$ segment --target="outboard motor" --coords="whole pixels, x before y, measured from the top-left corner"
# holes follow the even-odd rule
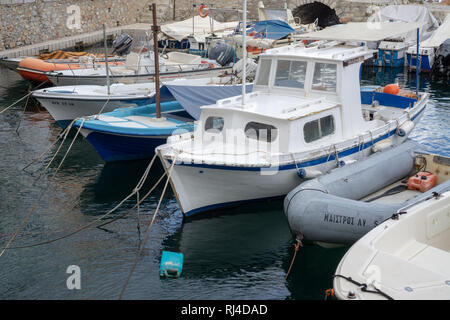
[[[439,46],[439,47],[436,53],[436,58],[433,67],[433,72],[436,73],[441,74],[445,76],[450,77],[450,38],[446,40]]]
[[[230,44],[223,42],[218,42],[212,47],[211,48],[208,54],[209,59],[215,60],[222,66],[223,66],[227,65],[233,61],[233,58],[235,53],[233,48]]]
[[[113,49],[114,47],[113,53],[115,53],[120,56],[126,55],[130,52],[131,46],[133,39],[127,34],[122,34],[116,38],[113,42]]]

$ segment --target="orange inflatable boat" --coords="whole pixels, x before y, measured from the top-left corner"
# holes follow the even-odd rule
[[[77,69],[88,67],[78,62],[70,63],[52,63],[41,60],[36,58],[29,57],[21,60],[17,69],[20,75],[25,79],[34,81],[39,82],[50,82],[47,76],[46,77],[46,72],[61,70]],[[122,62],[109,62],[108,64],[111,66],[122,65]],[[106,62],[95,62],[99,65],[104,65]]]

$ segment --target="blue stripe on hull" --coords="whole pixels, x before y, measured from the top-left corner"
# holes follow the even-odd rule
[[[168,138],[159,136],[142,138],[130,136],[126,136],[107,134],[99,132],[91,132],[87,137],[87,139],[106,162],[112,162],[132,160],[145,159],[151,158],[154,156],[156,147],[165,143]]]

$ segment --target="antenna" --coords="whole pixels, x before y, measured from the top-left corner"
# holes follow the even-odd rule
[[[242,86],[242,106],[246,105],[245,104],[246,84],[246,58],[247,54],[246,47],[246,35],[247,15],[247,0],[244,0],[243,7],[244,5],[243,12],[243,30],[242,34],[243,40],[242,39],[243,48],[242,53],[243,51],[243,67]]]

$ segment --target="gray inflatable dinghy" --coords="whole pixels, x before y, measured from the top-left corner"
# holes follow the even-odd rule
[[[303,183],[289,193],[284,200],[284,210],[292,231],[298,239],[316,242],[320,244],[352,244],[377,225],[409,206],[437,194],[450,190],[449,174],[450,170],[450,158],[425,153],[417,143],[410,140],[398,146],[375,153],[367,158],[334,170],[329,173]],[[430,190],[409,190],[407,186],[409,177],[419,172],[426,172],[425,175],[432,174],[437,183]],[[428,176],[421,179],[432,179]]]

